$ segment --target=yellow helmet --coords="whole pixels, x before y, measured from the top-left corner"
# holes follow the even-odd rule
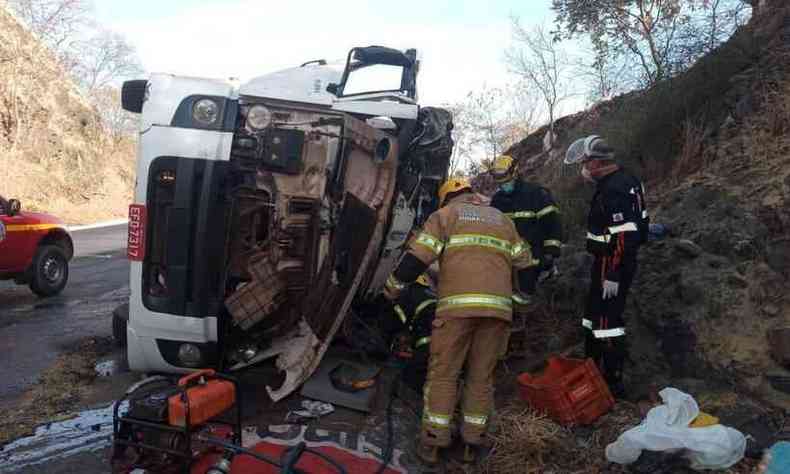
[[[472,190],[471,184],[469,180],[465,178],[450,178],[441,186],[438,192],[439,202],[440,207],[444,205],[447,194],[455,193],[464,190]]]
[[[430,281],[430,277],[425,273],[423,273],[417,278],[416,283],[426,287],[430,287],[431,285]]]
[[[501,155],[494,161],[491,173],[497,183],[509,181],[513,178],[515,169],[514,166],[514,159],[508,155]]]

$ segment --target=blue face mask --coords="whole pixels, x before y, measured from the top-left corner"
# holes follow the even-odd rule
[[[507,194],[509,194],[513,192],[514,191],[515,183],[514,181],[508,181],[510,182],[502,183],[500,186],[501,191],[502,191]]]

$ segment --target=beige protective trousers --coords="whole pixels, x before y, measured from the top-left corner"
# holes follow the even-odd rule
[[[457,400],[456,395],[459,375],[466,362],[466,372],[462,405],[463,422],[461,432],[464,442],[471,444],[480,444],[493,409],[494,399],[493,375],[503,342],[508,337],[510,322],[498,318],[454,317],[438,317],[434,320],[430,346],[430,356],[427,379],[424,389],[424,404],[421,438],[423,445],[446,447],[451,443],[451,423]]]

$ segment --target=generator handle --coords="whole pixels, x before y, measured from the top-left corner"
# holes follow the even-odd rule
[[[197,371],[183,377],[178,381],[178,387],[188,387],[195,383],[202,377],[212,377],[216,375],[215,370],[211,369],[202,369]]]

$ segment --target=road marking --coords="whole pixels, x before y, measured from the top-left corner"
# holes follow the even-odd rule
[[[71,232],[86,230],[101,228],[117,226],[127,224],[128,219],[119,219],[102,222],[88,225],[68,226],[68,230]]]

